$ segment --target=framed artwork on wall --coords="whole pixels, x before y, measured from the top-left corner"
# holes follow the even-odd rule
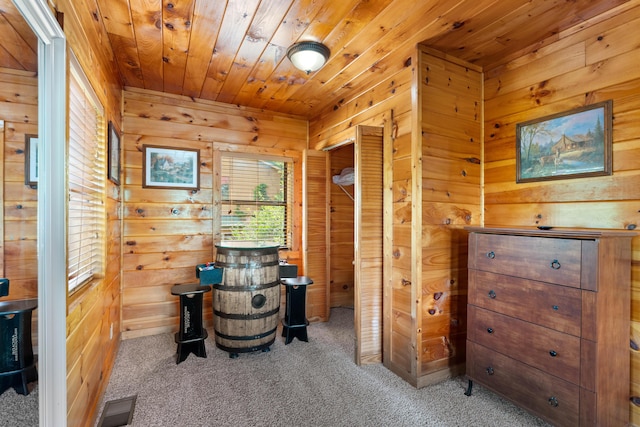
[[[38,180],[38,136],[33,134],[25,134],[25,184],[33,188],[37,188]]]
[[[120,135],[113,123],[109,120],[108,129],[108,179],[112,181],[115,185],[120,185],[120,172],[121,168],[120,161]]]
[[[143,188],[190,189],[199,190],[200,178],[199,170],[200,160],[200,150],[196,149],[191,149],[159,146],[147,145],[143,145]]]
[[[516,124],[516,183],[608,175],[612,174],[612,100],[603,102]]]

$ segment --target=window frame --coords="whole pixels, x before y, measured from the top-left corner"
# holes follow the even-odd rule
[[[70,50],[69,59],[69,79],[67,121],[68,125],[66,146],[68,163],[68,170],[66,179],[67,199],[66,209],[67,213],[66,229],[67,239],[67,291],[70,296],[76,294],[96,280],[104,277],[105,262],[106,210],[105,203],[106,181],[106,151],[107,123],[104,108],[75,55]],[[88,102],[88,106],[95,112],[96,131],[91,149],[96,149],[93,153],[73,149],[72,116],[84,115],[88,111],[72,112],[74,103],[72,89],[72,84],[78,84],[84,96],[83,102]],[[89,232],[71,232],[73,226],[84,226],[84,221],[74,225],[73,218],[95,218],[90,222],[91,228]],[[74,154],[78,154],[86,160],[94,155],[93,163],[81,171],[73,164]],[[72,263],[72,246],[76,240],[71,237],[78,235],[78,240],[80,255],[77,262]],[[74,182],[74,170],[84,174],[87,170],[91,173],[89,178],[84,177]],[[75,192],[72,187],[88,188],[87,192]],[[95,241],[89,240],[85,235],[95,234]],[[77,215],[72,215],[76,202],[80,207],[75,211]],[[80,266],[88,259],[90,267]],[[92,255],[86,256],[88,246],[88,250]],[[79,272],[77,276],[71,277]]]
[[[285,206],[285,211],[283,225],[284,242],[277,242],[280,246],[280,250],[293,250],[296,246],[296,227],[294,223],[294,217],[296,193],[296,177],[297,159],[292,157],[266,154],[260,154],[241,152],[222,151],[220,155],[219,166],[220,164],[220,182],[218,194],[218,198],[221,208],[219,224],[219,233],[222,241],[254,241],[256,240],[226,239],[225,231],[228,227],[223,226],[224,219],[223,206],[227,205],[238,206],[251,206],[255,207],[268,206]],[[286,178],[284,186],[279,188],[283,193],[284,201],[260,201],[253,199],[234,198],[232,199],[223,197],[229,194],[230,183],[223,182],[223,176],[224,164],[226,159],[240,159],[248,161],[265,162],[284,162]]]

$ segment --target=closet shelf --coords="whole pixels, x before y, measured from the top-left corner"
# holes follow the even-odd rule
[[[354,201],[354,197],[343,187],[346,185],[354,185],[354,179],[355,173],[354,168],[349,167],[343,169],[339,175],[334,175],[332,178],[333,183],[339,186],[345,194],[347,194],[352,201]]]

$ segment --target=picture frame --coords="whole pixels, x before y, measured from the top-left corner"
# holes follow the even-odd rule
[[[612,101],[608,100],[590,105],[516,124],[516,183],[612,175]]]
[[[38,153],[39,139],[37,135],[33,134],[25,134],[25,185],[35,189],[38,183]]]
[[[200,184],[200,175],[199,171],[200,159],[200,149],[194,149],[149,145],[143,145],[143,188],[186,189],[195,190],[199,190]]]
[[[109,121],[108,126],[108,179],[116,185],[120,185],[120,174],[121,170],[120,157],[120,135],[112,121]]]

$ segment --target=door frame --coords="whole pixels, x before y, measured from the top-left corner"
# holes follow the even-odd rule
[[[39,169],[37,222],[38,274],[38,312],[39,426],[67,426],[66,311],[67,296],[66,249],[66,103],[66,41],[64,33],[46,2],[42,0],[12,0],[38,38],[38,101]]]
[[[386,240],[384,236],[384,206],[388,195],[383,188],[385,179],[384,154],[385,145],[384,141],[387,136],[386,127],[358,125],[349,130],[347,139],[336,144],[325,146],[322,150],[326,152],[350,144],[354,144],[354,259],[353,263],[354,277],[354,321],[355,341],[354,362],[359,365],[382,363],[383,329],[383,303],[384,257]],[[327,258],[327,294],[330,290],[331,239],[328,231],[326,236]],[[327,189],[331,182],[330,156],[327,156]],[[331,230],[331,219],[329,213],[331,207],[329,202],[326,218],[326,229]],[[379,236],[379,239],[371,239],[371,235]],[[367,215],[363,214],[363,207],[366,207]],[[327,305],[331,298],[327,295]],[[379,215],[375,214],[379,208]]]

